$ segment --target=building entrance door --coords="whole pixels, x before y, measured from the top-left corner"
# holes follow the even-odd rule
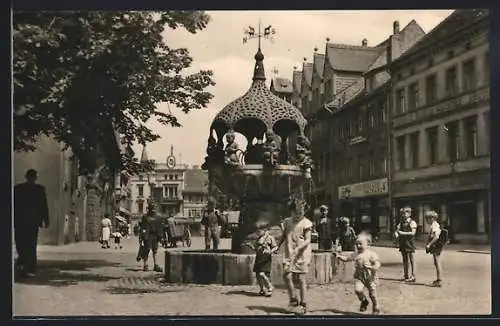
[[[477,233],[477,214],[476,205],[475,201],[462,201],[460,202],[454,202],[450,204],[449,216],[452,230],[454,234],[473,234]]]

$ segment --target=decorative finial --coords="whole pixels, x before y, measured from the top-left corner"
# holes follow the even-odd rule
[[[306,62],[307,60],[306,56],[305,58],[304,56],[303,61]]]
[[[316,46],[314,49],[314,52],[317,52],[318,50],[318,48]]]
[[[330,40],[329,36],[328,38],[327,36],[326,41],[329,42]]]
[[[293,68],[294,71],[298,69],[297,68],[295,65]]]
[[[273,67],[273,70],[272,71],[276,78],[278,76],[279,70],[278,71],[277,67]]]
[[[259,18],[258,33],[253,26],[250,26],[243,32],[247,35],[243,39],[243,43],[247,43],[251,39],[258,38],[258,48],[257,52],[254,57],[256,61],[254,73],[253,78],[254,81],[259,80],[266,80],[265,75],[264,68],[263,64],[264,56],[261,50],[261,38],[268,39],[272,42],[274,42],[275,29],[270,25],[261,32],[261,23]]]
[[[170,155],[173,156],[173,145],[171,145],[171,148]]]

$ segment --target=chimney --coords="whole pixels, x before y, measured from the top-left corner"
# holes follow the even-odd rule
[[[368,45],[368,41],[365,37],[362,41],[362,45],[363,47],[367,47]]]
[[[399,21],[395,20],[397,21],[394,21],[393,26],[393,33],[394,35],[399,34],[400,30],[400,26]]]

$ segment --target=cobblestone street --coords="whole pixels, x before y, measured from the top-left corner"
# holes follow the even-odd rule
[[[256,297],[257,288],[252,286],[178,285],[162,283],[162,274],[141,271],[140,266],[135,260],[136,238],[125,240],[123,250],[108,249],[103,251],[97,243],[81,243],[59,247],[40,247],[39,252],[39,275],[34,279],[14,284],[13,316],[64,316],[87,315],[252,315],[283,314],[287,301],[285,289],[277,289],[272,298]],[[383,314],[405,315],[412,314],[491,314],[491,289],[490,255],[449,250],[443,253],[443,262],[445,277],[443,288],[434,288],[427,285],[435,279],[432,259],[421,250],[417,251],[417,284],[404,284],[396,281],[401,275],[402,265],[396,248],[376,248],[383,262],[379,291]],[[308,303],[311,315],[359,315],[357,299],[354,294],[350,275],[340,275],[337,284],[310,287]],[[201,247],[201,239],[194,238],[194,248]],[[163,266],[164,256],[162,251],[159,255],[159,265]],[[229,245],[226,239],[224,246]]]

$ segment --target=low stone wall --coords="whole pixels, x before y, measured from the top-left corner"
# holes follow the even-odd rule
[[[165,278],[167,282],[172,283],[220,284],[227,285],[252,285],[256,284],[255,274],[253,272],[253,267],[255,258],[255,254],[235,254],[228,251],[207,252],[205,251],[187,251],[165,251]],[[308,276],[308,284],[325,284],[334,282],[337,268],[335,255],[330,252],[322,252],[318,251],[313,253],[313,255]],[[283,285],[282,273],[283,275],[282,261],[283,257],[280,255],[273,256],[271,279],[274,285]],[[349,270],[345,272],[351,274]]]

